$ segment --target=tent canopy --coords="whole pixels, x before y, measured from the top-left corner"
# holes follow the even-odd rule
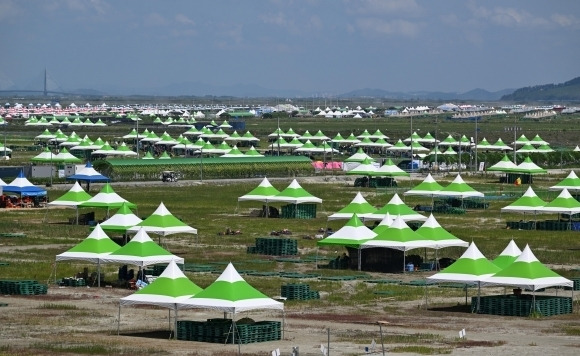
[[[242,278],[234,267],[232,263],[230,262],[220,276],[209,286],[191,298],[178,303],[178,308],[202,308],[222,311],[234,314],[245,311],[259,309],[267,309],[284,310],[284,304],[268,297],[253,287]]]
[[[44,189],[34,185],[24,176],[23,170],[21,170],[17,177],[13,180],[10,184],[3,186],[3,194],[12,193],[17,194],[21,196],[43,196],[47,195],[47,191]]]

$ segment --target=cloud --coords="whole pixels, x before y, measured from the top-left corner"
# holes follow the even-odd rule
[[[422,12],[422,8],[413,0],[354,0],[356,1],[346,0],[345,3],[347,4],[349,13],[360,14],[369,14],[373,15],[386,14],[394,14],[401,15],[402,13],[409,14],[417,14]]]
[[[377,18],[360,18],[356,20],[356,27],[363,32],[372,34],[391,35],[401,35],[410,37],[414,37],[418,34],[420,26],[418,24],[404,20],[395,20],[389,21]]]
[[[551,16],[551,20],[557,24],[563,27],[566,27],[575,26],[579,24],[579,22],[577,18],[571,15],[559,14],[554,14]]]
[[[8,20],[17,18],[18,16],[19,15],[23,13],[16,3],[16,2],[8,0],[9,1],[0,1],[0,20]]]
[[[475,2],[469,2],[468,7],[475,17],[483,20],[492,22],[493,24],[508,27],[530,27],[545,26],[549,25],[549,21],[544,18],[534,15],[523,9],[498,7],[491,9],[476,5]]]
[[[302,34],[306,33],[315,29],[319,29],[323,27],[323,23],[318,15],[312,15],[308,17],[295,17],[299,20],[297,22],[290,16],[283,12],[274,13],[264,14],[260,17],[263,23],[275,26],[283,29],[293,34]]]
[[[167,19],[158,13],[151,13],[144,17],[145,24],[151,26],[163,26],[168,24],[169,23]]]
[[[182,14],[178,14],[175,16],[175,20],[179,23],[186,25],[195,25],[195,22],[186,16]]]

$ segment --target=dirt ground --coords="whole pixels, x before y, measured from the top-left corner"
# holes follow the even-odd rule
[[[375,353],[382,354],[381,338],[377,321],[388,322],[382,326],[386,354],[408,355],[413,353],[394,353],[396,346],[420,345],[437,350],[449,350],[454,355],[577,355],[580,351],[580,337],[566,335],[563,330],[566,325],[580,326],[578,310],[574,314],[540,319],[480,315],[467,312],[463,306],[447,308],[419,309],[420,301],[394,303],[387,298],[379,298],[366,314],[351,307],[330,310],[295,307],[286,310],[284,340],[241,345],[240,350],[243,355],[271,355],[272,350],[279,348],[282,355],[290,355],[293,347],[299,346],[300,355],[321,355],[321,344],[327,345],[330,333],[330,355],[365,355],[364,347],[376,339]],[[125,306],[121,308],[120,336],[116,334],[120,299],[132,292],[125,289],[50,286],[47,295],[33,296],[0,296],[0,355],[53,355],[65,353],[59,348],[74,345],[105,345],[108,354],[221,355],[238,355],[238,346],[187,341],[169,340],[169,310],[150,306],[138,307]],[[205,310],[183,310],[178,312],[178,320],[201,320],[223,317],[221,313]],[[282,316],[279,312],[253,311],[239,315],[235,318],[250,317],[255,320],[281,320]],[[422,338],[418,334],[440,335],[438,339],[422,341],[405,341],[405,336]],[[386,307],[395,307],[400,311],[394,316],[382,311]],[[466,329],[466,338],[462,341],[457,338],[460,329]],[[345,338],[358,340],[355,344]],[[430,299],[430,303],[444,302]],[[462,298],[458,298],[457,303],[461,304]]]
[[[397,302],[387,297],[378,297],[373,304],[362,307],[314,308],[294,304],[286,309],[284,340],[241,345],[240,350],[243,355],[271,355],[274,349],[279,348],[282,355],[291,355],[293,347],[298,347],[300,355],[322,355],[321,346],[330,343],[329,355],[366,355],[364,348],[374,339],[377,345],[374,354],[383,355],[378,321],[385,322],[382,326],[385,354],[394,355],[407,355],[421,353],[450,353],[454,355],[527,355],[560,356],[580,354],[580,314],[578,306],[579,297],[575,294],[576,308],[574,314],[543,318],[506,317],[472,314],[463,306],[464,298],[429,299],[431,308],[425,308],[423,301]],[[31,296],[0,296],[0,355],[120,354],[131,355],[155,354],[162,355],[208,355],[221,356],[238,354],[238,346],[187,341],[170,340],[171,321],[168,310],[151,306],[121,307],[120,332],[117,336],[119,299],[133,292],[126,289],[74,287],[60,287],[50,284],[47,295]],[[204,310],[179,310],[178,320],[200,320],[223,317],[219,312]],[[251,311],[236,316],[236,319],[247,317],[257,320],[283,320],[280,312],[264,311]],[[0,255],[9,254],[12,249],[8,246],[0,246]],[[460,340],[458,334],[464,328],[467,338]],[[330,183],[340,178],[327,178]],[[395,315],[384,310],[397,310]],[[354,281],[345,281],[346,287]],[[567,334],[570,327],[574,332]]]

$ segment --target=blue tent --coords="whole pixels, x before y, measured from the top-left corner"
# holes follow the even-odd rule
[[[17,178],[16,178],[9,184],[3,187],[3,193],[12,193],[17,194],[21,196],[45,196],[48,192],[44,189],[34,185],[25,177],[23,171],[21,170]]]
[[[86,166],[76,174],[66,177],[67,180],[72,180],[83,181],[87,183],[87,191],[91,182],[109,182],[111,179],[101,174],[93,168],[91,162],[87,162]]]

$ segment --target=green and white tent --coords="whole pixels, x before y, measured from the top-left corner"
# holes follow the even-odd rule
[[[374,159],[366,154],[363,150],[362,148],[358,148],[357,152],[344,160],[344,162],[362,162],[366,159],[368,159],[372,161],[374,161]]]
[[[101,223],[101,228],[106,231],[119,232],[125,233],[127,229],[128,229],[142,222],[142,219],[133,213],[127,203],[123,203],[117,212],[112,216],[108,219]]]
[[[377,174],[377,169],[378,169],[371,160],[367,158],[362,161],[359,165],[351,169],[346,172],[347,175],[353,175],[372,176],[376,176]]]
[[[561,190],[566,189],[569,191],[580,191],[580,180],[574,171],[570,171],[570,172],[567,177],[555,185],[549,188],[549,190]]]
[[[449,282],[453,282],[478,285],[478,302],[475,310],[479,311],[480,290],[483,281],[484,281],[494,274],[500,271],[500,268],[487,259],[478,249],[473,241],[468,248],[459,259],[441,271],[427,278],[428,282],[432,283]]]
[[[226,313],[232,313],[232,327],[233,335],[237,334],[235,319],[236,314],[245,311],[263,309],[284,310],[284,304],[273,299],[267,296],[253,287],[243,279],[230,262],[220,276],[209,286],[192,297],[178,303],[178,308],[182,309],[189,308],[198,308],[209,309],[219,311]],[[236,343],[236,338],[232,337],[232,343]],[[284,325],[284,320],[281,324]]]
[[[495,146],[497,150],[507,151],[512,150],[513,148],[505,144],[501,138],[500,138],[492,145]]]
[[[437,250],[443,248],[455,246],[460,247],[468,247],[469,243],[458,238],[443,228],[438,222],[432,214],[431,214],[424,223],[415,232],[420,235],[424,237],[427,241],[432,241],[432,245],[429,247]]]
[[[451,135],[448,135],[444,140],[439,143],[440,146],[456,146],[458,145],[458,141]]]
[[[342,209],[328,217],[328,220],[351,219],[355,213],[359,218],[364,219],[366,215],[375,212],[377,209],[369,203],[365,199],[359,191],[353,200],[346,206]]]
[[[571,195],[567,189],[563,189],[559,195],[540,209],[540,211],[548,213],[553,212],[553,213],[570,214],[570,215],[580,213],[580,203]]]
[[[107,214],[110,209],[118,209],[125,203],[131,208],[136,208],[136,205],[128,201],[117,194],[113,189],[110,183],[105,183],[100,192],[90,199],[78,205],[80,207],[88,207],[103,208],[107,209]]]
[[[269,201],[274,202],[282,202],[294,204],[311,203],[322,203],[322,199],[314,196],[300,186],[296,179],[294,179],[289,186],[276,195],[272,197]]]
[[[163,203],[162,201],[155,211],[151,215],[141,222],[126,230],[129,232],[137,232],[142,230],[147,232],[156,234],[162,236],[167,236],[173,234],[185,233],[190,234],[197,234],[197,229],[191,227],[170,213]]]
[[[238,202],[241,201],[254,201],[267,202],[273,197],[280,193],[279,190],[272,186],[267,177],[265,177],[258,186],[246,194],[238,198]]]
[[[55,199],[47,204],[49,206],[56,206],[75,207],[82,203],[87,201],[91,199],[91,195],[86,192],[80,185],[78,182],[75,182],[71,188],[71,189],[61,196],[59,198]]]
[[[538,152],[536,148],[529,143],[525,143],[521,148],[517,149],[516,153],[533,153]]]
[[[223,157],[226,158],[230,157],[241,158],[246,157],[243,152],[240,151],[237,147],[238,146],[234,146],[231,150],[224,154],[219,157]]]
[[[494,285],[513,286],[535,291],[539,289],[557,286],[568,287],[573,287],[573,282],[557,274],[541,263],[535,256],[527,244],[523,251],[515,261],[503,269],[497,272],[483,281],[481,285]]]
[[[137,233],[127,244],[101,259],[103,263],[113,263],[128,264],[143,267],[150,265],[166,263],[173,261],[180,264],[184,264],[184,259],[174,255],[160,246],[151,239],[145,230],[142,227]]]
[[[56,262],[67,260],[79,260],[97,264],[97,275],[98,285],[100,288],[100,266],[102,259],[120,248],[120,246],[110,239],[107,235],[101,228],[99,224],[97,224],[91,233],[81,242],[70,249],[56,256]]]
[[[514,240],[512,239],[505,248],[492,262],[501,269],[504,269],[512,263],[520,256],[522,252],[516,244]]]
[[[403,193],[403,195],[415,195],[433,197],[439,191],[444,188],[438,183],[435,180],[429,173],[425,179],[421,183],[409,190]]]
[[[370,138],[371,135],[369,131],[367,130],[369,129],[365,129],[361,134],[356,137],[360,140],[361,140],[365,138]]]
[[[549,143],[542,139],[539,135],[540,134],[536,134],[536,136],[530,140],[530,143],[533,145],[540,146],[545,145],[549,145]]]
[[[414,131],[411,136],[404,139],[403,142],[420,142],[422,138],[418,135],[416,131]]]
[[[62,148],[59,153],[54,156],[54,162],[67,163],[79,163],[83,161],[79,158],[71,154],[66,148]]]
[[[170,261],[168,265],[162,273],[150,284],[130,295],[120,299],[118,322],[118,335],[120,327],[121,306],[130,305],[154,305],[174,310],[174,332],[175,338],[177,337],[178,303],[194,296],[203,290],[193,282],[186,276],[182,272],[174,261]]]
[[[367,227],[363,223],[356,214],[353,214],[345,225],[336,231],[331,235],[317,242],[317,246],[326,246],[330,245],[343,246],[347,246],[357,248],[363,243],[374,238],[378,235]]]
[[[433,246],[433,242],[429,240],[413,231],[405,222],[401,216],[397,216],[387,228],[371,240],[365,242],[359,247],[364,248],[388,248],[398,250],[405,252],[409,250],[419,248],[429,248]],[[403,264],[402,268],[405,269],[405,254],[404,252]]]
[[[483,193],[477,191],[466,183],[465,183],[459,173],[454,180],[447,186],[435,193],[436,196],[448,196],[457,197],[462,199],[470,197],[484,197]]]
[[[356,138],[352,132],[348,137],[343,140],[343,144],[344,143],[354,144],[360,142],[360,139]]]
[[[56,162],[55,159],[56,155],[52,153],[52,152],[48,147],[44,147],[46,148],[39,154],[30,159],[32,162],[36,162],[47,163]],[[3,152],[3,147],[0,147],[0,152]],[[8,153],[12,150],[7,149]]]
[[[530,143],[530,140],[524,135],[526,134],[522,134],[519,138],[516,139],[515,144],[519,146],[522,146]]]
[[[256,149],[254,146],[252,146],[245,152],[245,156],[248,157],[263,157],[265,156],[258,151]]]
[[[405,221],[424,221],[428,218],[420,214],[419,214],[405,204],[396,193],[395,193],[391,200],[381,208],[366,217],[366,219],[371,220],[382,220],[388,212],[392,216],[400,216]]]
[[[410,151],[411,149],[412,148],[408,146],[403,143],[401,139],[400,139],[392,146],[387,148],[388,151]]]
[[[410,176],[410,174],[406,172],[393,163],[393,162],[389,157],[382,166],[377,169],[375,174],[378,176],[391,177],[406,176]]]
[[[191,298],[178,303],[178,307],[183,308],[205,308],[234,314],[245,311],[260,309],[268,309],[283,310],[284,304],[268,297],[253,287],[242,278],[234,267],[230,262],[220,276],[209,286]]]
[[[433,144],[437,141],[432,135],[429,131],[424,137],[418,140],[418,142],[422,143],[426,143]]]
[[[535,213],[542,211],[542,209],[547,203],[540,198],[539,198],[534,191],[530,185],[525,193],[518,199],[512,203],[502,208],[501,207],[501,212],[512,212]]]
[[[486,169],[489,171],[512,172],[517,168],[517,165],[513,162],[510,159],[507,155],[508,154],[504,154],[504,157],[497,163]]]

